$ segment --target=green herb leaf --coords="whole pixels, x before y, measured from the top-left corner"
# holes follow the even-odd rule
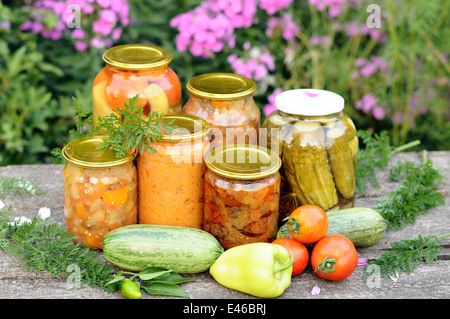
[[[168,270],[164,268],[160,267],[149,267],[145,269],[138,273],[138,275],[141,280],[148,281],[165,274],[172,272],[172,270]]]
[[[151,282],[143,286],[140,287],[149,294],[154,295],[174,296],[181,297],[189,298],[189,296],[185,293],[181,287],[176,284],[171,283],[157,282]]]
[[[5,194],[9,195],[12,199],[16,193],[17,193],[23,196],[26,195],[40,195],[45,193],[44,191],[31,182],[13,177],[0,177],[0,198],[5,198]]]

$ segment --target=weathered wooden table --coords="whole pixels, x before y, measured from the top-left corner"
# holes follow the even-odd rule
[[[450,297],[450,237],[442,238],[440,243],[445,249],[438,252],[438,260],[431,265],[420,265],[410,276],[400,272],[398,280],[384,279],[367,283],[362,279],[362,267],[358,267],[350,277],[340,282],[331,282],[320,279],[309,268],[300,275],[293,278],[290,286],[279,299],[435,299],[446,299]],[[76,289],[65,280],[59,280],[49,276],[26,271],[19,260],[0,251],[0,299],[48,299],[52,298],[73,299],[117,299],[122,297],[119,292],[109,294],[100,289],[87,286]],[[58,223],[64,224],[62,165],[24,165],[0,167],[0,176],[17,177],[34,183],[45,191],[45,195],[33,196],[23,196],[17,195],[12,199],[8,197],[2,200],[6,206],[12,205],[14,217],[25,216],[29,218],[36,216],[40,208],[47,207],[51,209],[51,218]],[[380,256],[392,242],[421,235],[439,235],[450,232],[450,209],[445,205],[429,211],[417,218],[416,223],[401,230],[388,232],[382,240],[374,246],[358,250],[359,257],[374,259]],[[266,302],[256,298],[221,286],[207,272],[193,275],[184,275],[196,281],[183,284],[182,287],[191,299],[183,299],[187,306],[196,299],[207,299],[211,301],[222,299],[233,300],[244,299],[248,302]],[[366,193],[358,197],[355,206],[371,207],[376,203],[376,198],[393,190],[397,184],[388,180],[389,169],[398,161],[412,160],[418,162],[422,160],[422,153],[401,153],[393,156],[387,168],[377,171],[377,177],[382,187],[378,189],[369,187]],[[450,179],[450,152],[429,152],[428,157],[441,168],[447,183]],[[449,205],[450,197],[450,186],[444,183],[440,189]],[[148,295],[144,293],[143,298],[152,299],[181,299]],[[312,296],[311,290],[316,284],[320,289],[320,295]],[[203,300],[203,304],[207,305],[209,301]]]

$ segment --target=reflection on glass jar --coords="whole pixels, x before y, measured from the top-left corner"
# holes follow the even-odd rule
[[[352,120],[342,111],[344,107],[344,98],[330,91],[307,89],[285,91],[276,96],[276,103],[278,110],[269,115],[263,123],[262,128],[267,129],[267,147],[277,150],[283,162],[281,173],[285,181],[282,185],[282,196],[280,206],[280,218],[284,218],[299,206],[309,204],[316,205],[326,210],[348,207],[352,207],[354,203],[356,164],[358,141],[356,130]]]
[[[170,135],[164,135],[162,139],[151,144],[156,153],[144,153],[138,155],[139,203],[139,223],[190,227],[202,229],[203,223],[204,185],[203,181],[206,168],[203,158],[209,144],[207,137],[209,126],[205,121],[199,118],[185,115],[173,115],[164,117],[166,121],[173,120],[172,124],[178,128]]]
[[[109,232],[121,226],[136,224],[137,220],[137,172],[133,161],[136,156],[132,155],[119,159],[115,158],[114,154],[109,150],[98,150],[97,147],[103,142],[99,136],[76,139],[67,145],[62,151],[67,163],[64,169],[64,207],[67,230],[77,236],[75,241],[98,249],[103,248],[103,237]]]
[[[175,72],[168,66],[172,59],[172,55],[165,49],[150,45],[133,45],[116,46],[106,51],[102,56],[107,65],[97,74],[93,84],[93,112],[94,126],[97,122],[98,116],[102,117],[117,112],[117,108],[125,109],[124,103],[128,104],[130,99],[139,94],[137,106],[142,107],[144,116],[148,116],[149,112],[158,112],[164,114],[175,114],[181,112],[181,84]]]
[[[256,84],[252,80],[240,75],[228,73],[209,73],[194,77],[188,82],[187,87],[191,95],[188,101],[182,109],[182,113],[199,117],[207,121],[211,127],[210,139],[212,148],[224,144],[257,144],[260,124],[260,111],[258,107],[255,103],[252,95],[256,89]]]
[[[205,196],[204,229],[216,237],[225,249],[244,244],[256,242],[270,242],[275,238],[278,226],[280,187],[281,179],[278,170],[281,164],[279,157],[265,148],[247,145],[239,145],[215,148],[207,157],[206,161],[208,169],[205,176]]]

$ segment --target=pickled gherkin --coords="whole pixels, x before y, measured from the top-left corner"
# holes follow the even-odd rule
[[[338,199],[334,181],[330,169],[330,164],[328,160],[328,155],[326,147],[324,130],[319,122],[299,122],[294,125],[292,141],[284,144],[283,151],[283,165],[286,178],[292,191],[298,198],[303,205],[308,204],[317,205],[325,210],[334,206],[338,203]]]
[[[331,169],[337,189],[341,195],[348,199],[354,196],[355,188],[355,172],[354,159],[351,151],[349,147],[349,142],[345,130],[340,127],[335,127],[328,130],[326,136],[329,159],[331,165]]]

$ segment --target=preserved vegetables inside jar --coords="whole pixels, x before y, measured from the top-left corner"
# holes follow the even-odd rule
[[[278,110],[269,115],[261,126],[268,131],[268,147],[276,149],[281,157],[283,162],[281,173],[285,181],[282,185],[282,194],[280,202],[280,219],[284,218],[299,206],[309,204],[316,205],[326,210],[353,206],[354,202],[358,140],[355,127],[351,119],[342,112],[343,106],[343,99],[336,94],[328,91],[303,89],[287,91],[286,96],[281,93],[276,99]],[[277,134],[271,134],[271,130],[277,130]]]
[[[260,111],[254,100],[252,95],[256,88],[256,84],[251,80],[245,77],[239,75],[226,73],[210,73],[196,76],[188,82],[187,87],[191,95],[188,101],[182,109],[182,113],[199,117],[207,121],[211,127],[210,139],[213,149],[216,145],[229,144],[257,144],[260,124]]]
[[[107,162],[116,160],[107,156],[102,156],[102,151],[96,151],[92,158],[94,162],[85,162],[89,154],[94,154],[88,151],[83,154],[78,153],[89,149],[88,143],[98,145],[99,139],[84,138],[68,143],[63,152],[67,160],[64,170],[64,209],[67,229],[76,236],[75,241],[93,248],[101,249],[103,245],[103,237],[109,232],[119,227],[137,223],[137,172],[133,161],[134,156],[128,157],[124,160],[118,161],[117,166]],[[103,158],[106,162],[97,162]]]
[[[226,152],[237,152],[236,149],[246,149],[253,153],[258,152],[270,161],[263,163],[259,160],[251,161],[251,156],[245,156],[246,161],[237,160],[232,162],[228,161],[219,161],[215,163],[212,159],[217,153],[208,157],[207,162],[208,169],[205,176],[205,196],[204,229],[216,237],[225,249],[240,245],[256,242],[270,242],[275,238],[278,227],[279,205],[281,179],[278,170],[281,164],[278,156],[274,156],[264,148],[246,145],[233,148],[216,148],[213,152],[218,150]]]
[[[144,116],[152,112],[157,112],[163,114],[175,114],[181,112],[181,85],[177,75],[168,65],[172,58],[171,54],[165,49],[149,45],[122,45],[110,49],[104,53],[103,58],[107,65],[97,74],[93,84],[93,116],[95,125],[99,116],[102,117],[115,112],[120,108],[125,109],[124,103],[128,104],[130,99],[139,94],[137,106],[142,107]]]
[[[203,157],[209,143],[206,136],[209,131],[209,126],[204,120],[186,115],[175,116],[165,116],[165,120],[174,120],[173,125],[177,126],[180,134],[175,131],[171,136],[167,135],[160,140],[151,144],[157,153],[144,153],[138,155],[139,187],[139,223],[190,227],[203,229],[204,191],[204,177],[206,166]],[[194,126],[198,124],[198,130]]]

